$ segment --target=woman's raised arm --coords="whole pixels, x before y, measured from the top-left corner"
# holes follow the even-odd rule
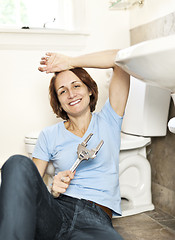
[[[128,74],[122,70],[122,69],[115,65],[115,59],[116,55],[119,50],[107,50],[105,51],[97,52],[83,55],[75,57],[66,56],[58,53],[47,53],[46,56],[41,59],[39,70],[43,72],[49,73],[58,72],[78,67],[91,68],[97,68],[104,69],[111,68],[113,69],[113,73],[110,84],[109,89],[109,99],[112,107],[118,115],[123,116],[124,111],[126,104],[128,96],[130,82],[130,78]]]
[[[59,72],[65,70],[66,70],[77,67],[92,68],[104,68],[102,69],[109,68],[113,68],[115,65],[114,60],[118,50],[107,50],[105,51],[97,52],[83,55],[75,57],[72,57],[64,55],[57,53],[46,53],[46,56],[42,58],[40,64],[45,66],[39,67],[40,71],[48,73]]]

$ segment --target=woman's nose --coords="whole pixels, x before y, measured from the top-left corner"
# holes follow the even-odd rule
[[[70,89],[68,93],[69,94],[68,97],[70,98],[74,98],[75,94],[75,91],[71,89]]]

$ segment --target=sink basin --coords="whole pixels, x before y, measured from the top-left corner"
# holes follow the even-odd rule
[[[159,38],[152,40],[146,41],[121,50],[117,53],[115,61],[116,65],[120,66],[120,67],[133,76],[139,79],[161,87],[171,90],[171,92],[175,92],[175,35],[170,35],[170,36]]]

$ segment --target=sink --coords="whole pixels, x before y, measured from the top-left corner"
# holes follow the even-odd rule
[[[115,61],[116,65],[120,66],[124,70],[133,76],[141,80],[150,84],[154,85],[170,90],[172,94],[171,95],[175,106],[175,35],[169,35],[171,36],[164,37],[142,42],[138,44],[132,46],[121,50],[117,53]],[[170,131],[175,134],[175,117],[168,122],[168,126]]]
[[[171,92],[175,92],[175,35],[169,35],[171,36],[164,37],[142,42],[138,44],[132,46],[121,50],[117,53],[115,61],[116,65],[120,66],[124,70],[133,76],[145,82],[149,82],[151,84],[159,86],[163,88],[169,89]]]

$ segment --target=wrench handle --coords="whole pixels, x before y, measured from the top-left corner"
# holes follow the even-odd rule
[[[78,166],[81,162],[82,160],[81,161],[78,157],[77,159],[73,165],[70,169],[70,171],[74,172]]]

